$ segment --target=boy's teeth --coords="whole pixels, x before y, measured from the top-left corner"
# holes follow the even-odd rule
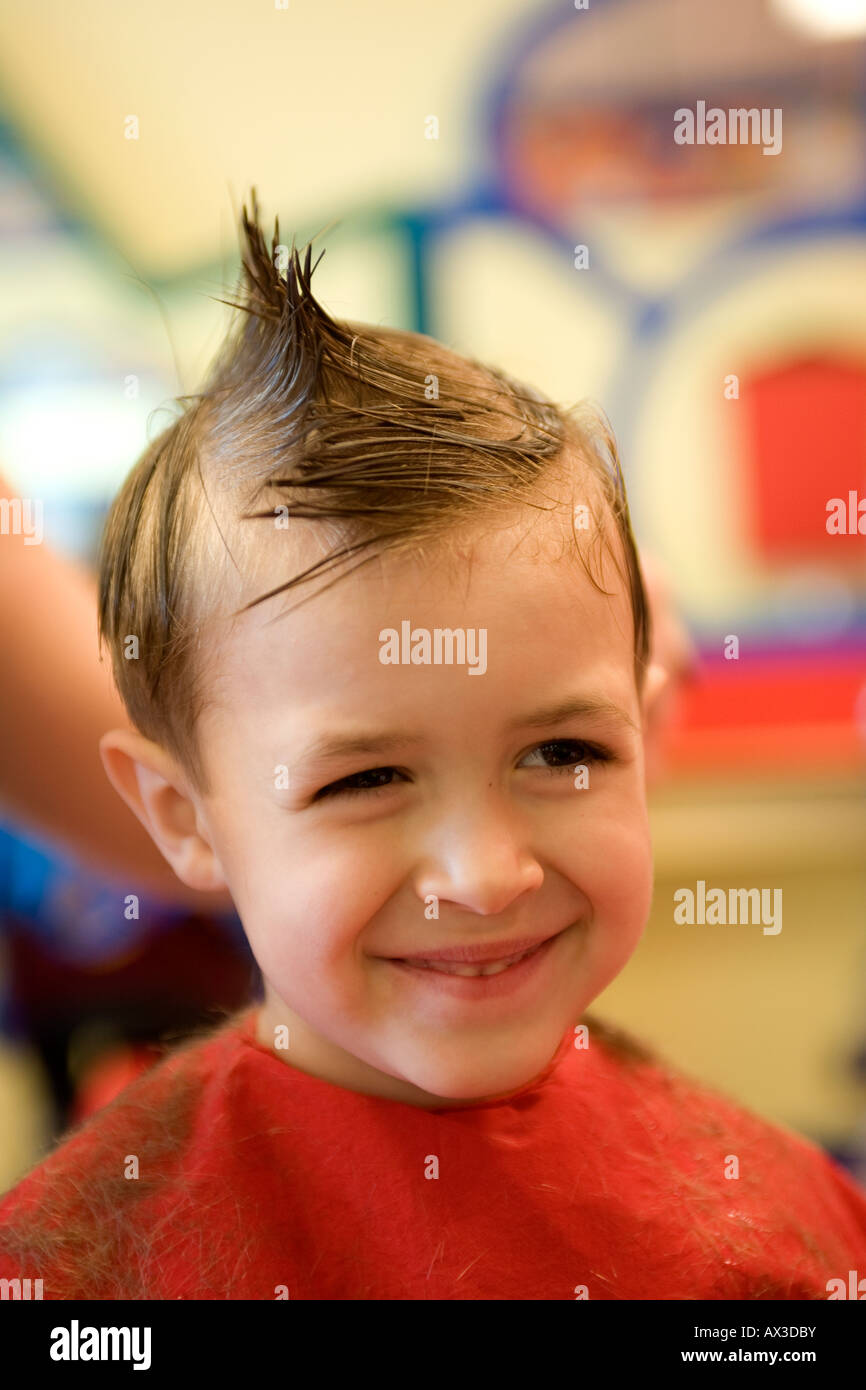
[[[408,963],[416,967],[436,970],[441,972],[465,976],[491,975],[500,973],[538,948],[534,947],[516,956],[513,956],[497,962],[491,962],[480,965],[459,964],[454,962],[437,961],[409,960]]]

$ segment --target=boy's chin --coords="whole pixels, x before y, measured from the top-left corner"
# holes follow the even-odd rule
[[[550,1063],[562,1039],[558,1039],[534,1050],[534,1055],[520,1054],[517,1047],[506,1057],[483,1060],[463,1058],[449,1063],[444,1060],[437,1066],[429,1059],[409,1076],[403,1071],[403,1079],[417,1091],[419,1104],[432,1108],[494,1100],[529,1085]]]

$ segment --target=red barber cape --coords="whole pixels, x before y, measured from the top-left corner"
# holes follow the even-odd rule
[[[866,1274],[866,1195],[822,1151],[645,1055],[623,1035],[589,1018],[589,1046],[578,1050],[569,1031],[546,1070],[529,1085],[498,1101],[435,1112],[355,1093],[301,1072],[255,1041],[255,1009],[248,1009],[208,1036],[173,1051],[71,1135],[0,1201],[0,1278],[42,1279],[44,1299],[561,1300],[828,1299],[837,1279],[848,1289]]]

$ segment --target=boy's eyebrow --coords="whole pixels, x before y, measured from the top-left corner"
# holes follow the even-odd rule
[[[540,707],[510,721],[506,727],[510,731],[523,727],[549,727],[576,717],[591,717],[604,719],[630,728],[640,734],[640,727],[622,710],[607,698],[585,697],[568,697],[554,704]],[[326,735],[315,741],[300,753],[296,762],[321,762],[338,757],[417,747],[425,742],[423,736],[394,733],[359,733],[351,735]]]
[[[511,730],[522,726],[543,727],[556,724],[578,716],[602,718],[630,727],[635,733],[640,733],[640,727],[618,705],[604,697],[568,697],[554,704],[540,707],[526,715],[511,721],[507,727]]]

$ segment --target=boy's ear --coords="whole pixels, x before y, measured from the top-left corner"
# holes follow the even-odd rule
[[[99,742],[99,751],[107,776],[115,789],[144,826],[163,855],[183,883],[200,891],[217,891],[228,887],[220,863],[211,845],[207,826],[187,787],[186,780],[175,762],[163,749],[134,730],[118,729],[104,734]]]

